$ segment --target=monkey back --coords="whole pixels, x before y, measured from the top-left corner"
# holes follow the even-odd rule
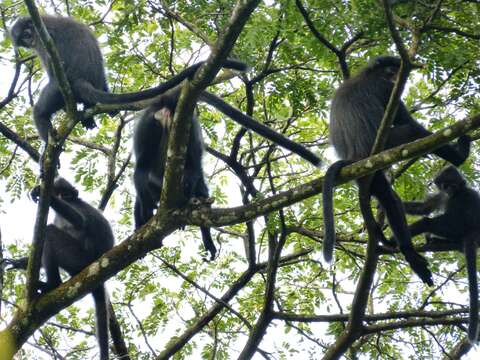
[[[354,77],[344,82],[336,91],[332,100],[329,126],[330,142],[341,159],[350,160],[358,160],[369,156],[388,101],[393,88],[393,83],[390,78],[392,71],[399,64],[388,57],[380,57]],[[397,114],[406,112],[403,103],[400,103]]]
[[[77,79],[83,79],[91,83],[94,87],[106,90],[106,79],[103,64],[103,58],[96,38],[87,26],[71,18],[43,15],[42,19],[50,36],[51,36],[56,46],[67,76],[70,81],[74,81]],[[52,70],[48,59],[48,55],[39,38],[34,28],[30,17],[21,17],[16,22],[11,29],[11,33],[14,44],[21,47],[33,48],[40,58],[43,66],[46,70],[51,80],[54,80]],[[25,34],[31,34],[33,36],[32,41],[26,41]]]

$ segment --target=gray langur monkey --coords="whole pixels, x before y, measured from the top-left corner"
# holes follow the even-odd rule
[[[134,171],[134,181],[136,192],[136,198],[134,212],[135,230],[143,225],[151,218],[160,198],[164,174],[169,130],[176,108],[181,89],[177,89],[168,93],[162,94],[152,105],[147,108],[138,120],[135,128],[133,145],[136,161]],[[186,200],[199,199],[203,201],[209,198],[209,193],[203,172],[202,159],[204,151],[204,146],[200,124],[195,113],[192,118],[192,126],[188,143],[183,181],[184,189],[184,196]],[[317,166],[321,161],[317,156],[304,147],[261,123],[228,104],[214,94],[204,91],[200,95],[199,100],[204,101],[213,106],[233,120],[299,155]],[[210,229],[206,227],[200,227],[205,248],[209,251],[213,260],[216,253],[216,248],[211,237]]]
[[[177,90],[172,93],[162,95],[157,101],[144,111],[142,115],[137,121],[134,132],[133,145],[135,157],[134,180],[136,195],[134,212],[135,224],[135,230],[143,225],[153,216],[153,212],[157,207],[161,194],[167,157],[168,140],[172,121],[181,91]],[[209,192],[203,171],[202,159],[204,152],[204,145],[201,128],[196,114],[193,114],[191,119],[192,123],[187,147],[183,178],[184,199],[188,202],[193,200],[208,201],[209,197]],[[217,251],[208,227],[200,227],[204,246],[214,260]]]
[[[57,178],[54,183],[50,206],[56,213],[53,224],[47,225],[42,256],[42,265],[46,273],[46,282],[39,281],[38,290],[43,294],[61,285],[60,268],[64,270],[72,277],[113,247],[114,237],[109,223],[102,213],[78,197],[78,190],[63,178]],[[101,360],[108,360],[108,319],[107,296],[105,286],[102,284],[91,292],[95,303],[97,340],[99,345]],[[26,269],[28,261],[27,257],[18,259],[6,259],[6,263],[17,269]],[[32,199],[37,203],[40,192],[38,185],[31,192]]]
[[[335,242],[335,226],[333,214],[333,190],[335,178],[344,166],[369,156],[391,94],[393,90],[396,77],[400,67],[400,58],[391,56],[382,56],[376,58],[356,75],[344,82],[336,91],[332,100],[331,106],[329,130],[330,141],[341,160],[333,164],[327,171],[324,182],[323,193],[324,238],[323,253],[325,260],[331,261]],[[428,285],[433,285],[432,275],[424,258],[414,250],[401,200],[395,192],[383,171],[376,171],[373,176],[369,191],[379,202],[384,209],[392,231],[396,238],[399,249],[415,273]],[[413,118],[402,101],[399,101],[398,108],[384,148],[387,149],[431,135],[431,132],[426,129]],[[469,155],[471,138],[465,135],[460,137],[455,145],[445,145],[435,149],[433,153],[457,166],[463,163]],[[381,228],[377,226],[376,232],[383,241],[387,242]],[[358,187],[365,187],[364,179],[357,179]]]
[[[99,103],[110,104],[123,103],[144,100],[156,96],[177,85],[185,79],[193,76],[203,62],[192,65],[167,81],[153,88],[133,93],[115,94],[109,92],[105,74],[103,58],[96,38],[87,26],[71,18],[45,15],[41,17],[49,34],[53,40],[57,49],[76,101],[84,104],[85,110]],[[46,142],[48,138],[48,131],[51,127],[51,116],[56,112],[64,107],[64,100],[56,82],[46,49],[44,48],[30,17],[19,17],[11,29],[11,37],[15,46],[33,49],[39,56],[43,67],[48,74],[49,82],[42,90],[39,98],[33,109],[34,121],[41,139]],[[241,71],[245,71],[248,67],[242,62],[228,59],[223,63],[224,67]],[[82,121],[85,128],[90,129],[95,127],[95,122],[93,118],[87,118]]]
[[[439,191],[421,202],[404,202],[405,211],[410,214],[427,216],[433,212],[437,212],[438,216],[430,217],[425,217],[411,224],[409,228],[412,237],[424,233],[428,234],[427,238],[429,243],[439,242],[444,243],[460,244],[464,253],[469,285],[470,302],[468,336],[469,341],[473,344],[478,343],[479,331],[479,298],[476,261],[477,257],[477,249],[480,242],[480,194],[468,186],[465,179],[458,169],[450,165],[442,169],[435,178],[434,182]]]

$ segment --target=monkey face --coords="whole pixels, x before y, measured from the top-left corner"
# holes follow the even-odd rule
[[[64,200],[68,201],[72,201],[78,198],[78,190],[66,180],[63,178],[59,177],[55,180],[53,190],[54,191],[54,195]]]
[[[393,56],[379,56],[372,60],[369,64],[365,69],[365,73],[374,76],[378,76],[384,79],[392,82],[396,80],[396,76],[399,70],[401,63],[401,59],[397,57]]]
[[[55,189],[55,194],[57,197],[66,201],[72,201],[78,198],[78,192],[74,191],[72,191],[69,189]]]
[[[399,68],[394,66],[387,66],[389,67],[385,67],[383,73],[384,78],[390,81],[394,82],[396,79],[397,74],[399,70]]]
[[[17,47],[34,48],[36,44],[36,37],[35,30],[32,23],[30,18],[21,17],[23,18],[18,19],[14,25],[11,30],[11,35],[14,45]]]
[[[466,182],[463,176],[456,167],[452,166],[453,165],[448,165],[441,170],[434,180],[435,185],[437,186],[439,190],[451,195],[455,194],[457,191],[466,186]]]

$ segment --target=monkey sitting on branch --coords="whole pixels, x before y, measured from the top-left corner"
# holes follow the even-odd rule
[[[204,62],[200,62],[187,68],[172,78],[154,88],[132,93],[116,94],[110,93],[107,84],[102,53],[99,47],[98,41],[87,26],[71,18],[45,15],[41,17],[49,34],[54,41],[76,101],[84,104],[85,109],[92,107],[97,103],[110,104],[133,102],[153,98],[180,84],[185,79],[192,78]],[[66,105],[56,82],[49,60],[47,52],[43,45],[30,17],[20,17],[11,28],[11,36],[16,47],[33,48],[40,58],[42,65],[49,77],[49,82],[42,90],[33,112],[34,121],[41,139],[46,142],[48,138],[48,132],[51,128],[51,116]],[[212,94],[203,91],[200,99],[223,112],[240,124],[256,132],[262,136],[299,155],[315,166],[320,166],[322,160],[306,148],[271,129],[239,111]],[[246,64],[236,60],[228,59],[223,62],[223,67],[245,72],[248,68]],[[83,119],[83,125],[88,129],[95,127],[94,118]]]
[[[324,231],[323,254],[326,261],[331,261],[335,242],[335,226],[333,212],[333,189],[336,176],[344,166],[369,156],[386,108],[389,101],[400,66],[400,58],[389,56],[382,56],[375,59],[355,76],[345,81],[336,91],[331,104],[329,131],[330,141],[341,160],[332,165],[325,174],[323,190],[323,205]],[[425,259],[414,250],[401,200],[393,189],[384,172],[380,170],[374,173],[368,192],[377,199],[385,211],[387,218],[400,250],[415,273],[428,285],[433,285],[432,275]],[[432,134],[427,130],[413,118],[402,101],[399,101],[398,108],[384,148],[388,149]],[[435,149],[433,153],[457,166],[463,163],[469,155],[471,138],[465,135],[460,137],[455,145],[445,145]],[[366,187],[362,178],[357,180],[358,187]],[[376,230],[380,237],[385,239],[381,229],[378,225]]]
[[[114,241],[114,236],[109,223],[102,213],[78,197],[78,190],[63,178],[57,178],[54,183],[50,206],[54,209],[56,214],[53,224],[47,225],[44,245],[42,253],[42,265],[46,273],[46,282],[39,281],[37,286],[39,291],[43,294],[61,285],[60,268],[66,271],[70,276],[74,276],[113,247]],[[108,319],[107,296],[105,287],[103,283],[91,292],[95,303],[97,340],[99,345],[101,360],[108,360]],[[5,259],[5,262],[11,265],[11,269],[27,269],[28,257],[17,259]],[[37,203],[41,188],[37,186],[31,192],[32,199]]]
[[[132,93],[116,94],[109,92],[105,73],[103,57],[97,39],[87,26],[71,18],[45,15],[40,17],[56,47],[76,102],[83,103],[85,109],[92,108],[96,103],[113,104],[133,102],[148,99],[158,95],[177,85],[187,78],[191,78],[204,62],[194,64],[167,81],[153,88]],[[34,121],[41,139],[46,142],[48,138],[48,132],[51,127],[51,116],[66,105],[54,76],[47,51],[43,45],[30,17],[26,16],[18,19],[10,30],[13,43],[16,47],[22,47],[34,50],[40,58],[42,65],[49,77],[49,82],[42,90],[39,98],[34,106],[33,113]],[[248,68],[244,62],[228,59],[224,62],[223,67],[244,71]],[[85,128],[90,129],[96,126],[94,118],[87,118],[82,121]]]
[[[157,207],[161,194],[167,157],[168,141],[173,118],[180,94],[180,88],[173,92],[162,95],[158,100],[147,109],[137,121],[135,128],[133,143],[135,157],[134,178],[136,197],[134,210],[135,230],[143,225],[153,216],[153,212]],[[196,114],[194,113],[191,119],[191,129],[187,146],[183,177],[184,199],[188,201],[210,201],[208,188],[203,171],[202,159],[204,152],[204,144],[201,128]],[[213,261],[217,251],[211,235],[210,228],[206,227],[200,227],[203,243]]]
[[[462,245],[468,277],[470,300],[468,339],[473,344],[478,343],[479,329],[479,306],[477,272],[476,262],[478,245],[480,241],[480,194],[468,186],[465,179],[458,169],[451,165],[442,169],[435,178],[434,182],[439,191],[422,202],[403,202],[406,212],[413,215],[427,215],[437,211],[437,216],[431,218],[425,217],[411,224],[409,228],[412,237],[421,234],[428,234],[428,243],[441,242],[457,243]]]

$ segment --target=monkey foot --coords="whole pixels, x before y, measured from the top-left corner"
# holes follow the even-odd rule
[[[431,271],[428,268],[428,263],[426,259],[417,253],[415,251],[413,248],[401,248],[402,253],[412,269],[420,278],[423,282],[430,286],[433,286],[433,279]]]
[[[210,197],[206,198],[200,198],[194,197],[189,200],[190,205],[197,207],[204,205],[205,206],[209,206],[214,203],[214,199]]]
[[[96,125],[95,121],[93,117],[89,117],[91,118],[85,118],[81,120],[82,125],[87,129],[92,129],[96,127]]]

